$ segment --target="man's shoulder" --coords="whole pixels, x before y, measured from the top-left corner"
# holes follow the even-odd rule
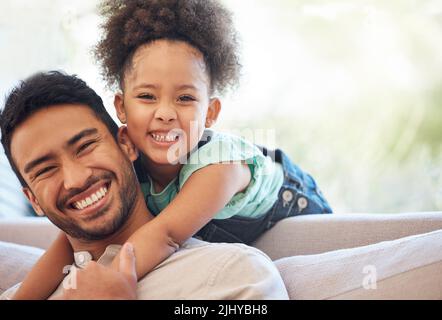
[[[191,264],[194,271],[203,273],[208,272],[207,274],[214,283],[217,281],[226,282],[229,276],[235,282],[248,281],[253,282],[265,278],[282,282],[280,275],[274,263],[265,253],[258,249],[241,243],[211,243],[192,238],[186,242],[176,254],[170,258],[180,259],[180,253],[182,260],[188,260],[183,264]],[[243,277],[246,270],[247,276]]]
[[[287,293],[279,273],[271,259],[258,249],[240,243],[210,243],[193,238],[191,238],[182,245],[180,249],[157,267],[139,282],[139,299],[270,299],[287,299]],[[167,278],[167,286],[164,285]]]
[[[192,254],[192,256],[199,251],[210,256],[234,256],[238,255],[243,256],[258,256],[269,262],[272,262],[270,258],[263,252],[253,247],[240,243],[212,243],[200,240],[196,238],[191,238],[183,244],[178,252],[182,254]]]
[[[0,300],[11,300],[14,295],[17,291],[19,287],[21,284],[21,282],[14,285],[14,286],[8,289],[0,295]]]

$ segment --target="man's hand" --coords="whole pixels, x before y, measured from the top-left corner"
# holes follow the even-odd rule
[[[117,271],[99,264],[93,261],[89,262],[85,268],[76,270],[76,289],[64,289],[64,293],[61,297],[56,299],[81,300],[103,300],[126,299],[133,300],[137,299],[136,293],[137,285],[137,279],[135,265],[135,257],[132,244],[126,243],[122,248],[120,254],[119,270]]]

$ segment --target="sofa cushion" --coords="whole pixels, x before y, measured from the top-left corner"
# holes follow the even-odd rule
[[[0,219],[0,241],[9,242],[46,249],[47,249],[61,231],[45,217],[28,217],[26,218]]]
[[[26,275],[44,252],[44,250],[38,248],[5,242],[0,241],[0,295],[7,289],[23,280]]]
[[[264,252],[273,260],[294,256],[319,254],[336,250],[365,246],[385,241],[389,241],[414,235],[422,234],[442,229],[442,211],[438,212],[418,212],[412,213],[376,214],[371,213],[367,214],[354,213],[323,215],[302,215],[281,220],[273,227],[262,235],[253,245]]]
[[[290,299],[442,299],[442,230],[378,243],[362,247],[338,250],[320,254],[289,257],[280,259],[275,262],[287,287]]]

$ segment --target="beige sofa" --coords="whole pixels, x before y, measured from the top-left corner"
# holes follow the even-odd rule
[[[401,214],[343,214],[299,216],[281,221],[257,241],[254,245],[269,255],[274,261],[282,276],[291,299],[442,299],[442,212],[425,212]],[[55,237],[58,230],[45,219],[40,218],[0,219],[0,280],[0,294],[7,288],[20,281],[39,256]]]

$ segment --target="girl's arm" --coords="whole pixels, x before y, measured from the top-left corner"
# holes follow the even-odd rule
[[[127,240],[133,244],[136,258],[136,267],[138,280],[176,251],[176,244],[180,245],[193,235],[212,219],[214,215],[222,209],[236,193],[243,191],[249,184],[251,177],[250,170],[246,164],[227,164],[221,163],[207,166],[197,171],[191,175],[173,201],[155,218],[141,227]],[[119,264],[119,255],[114,260],[112,265],[115,269]]]
[[[50,247],[38,261],[26,277],[13,297],[13,300],[42,300],[46,299],[54,292],[65,276],[63,272],[64,266],[73,264],[73,250],[64,232],[61,232]]]

